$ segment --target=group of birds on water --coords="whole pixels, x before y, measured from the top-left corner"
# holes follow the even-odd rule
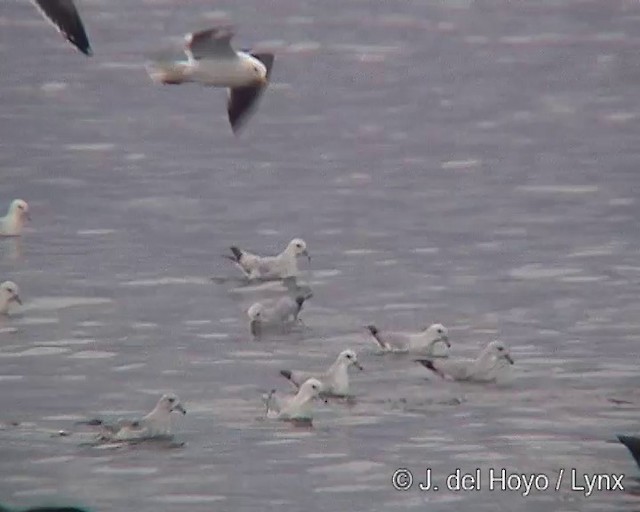
[[[287,292],[271,305],[256,301],[248,308],[249,330],[256,340],[274,331],[284,332],[301,322],[300,314],[304,304],[313,295],[308,287],[302,286],[297,281],[299,275],[298,258],[304,257],[311,261],[306,242],[300,238],[293,238],[281,253],[274,256],[263,256],[232,246],[227,257],[241,271],[243,280],[249,283],[256,282],[279,281],[283,283]],[[474,360],[448,358],[448,350],[451,345],[446,327],[438,323],[416,333],[385,331],[373,325],[366,327],[380,350],[385,353],[410,354],[416,356],[415,360],[444,379],[472,382],[498,382],[505,376],[513,360],[505,344],[497,340],[489,343]],[[316,398],[351,398],[349,372],[351,368],[363,369],[354,350],[348,348],[341,351],[327,371],[315,372],[299,369],[283,369],[279,373],[297,388],[293,396],[282,396],[274,390],[264,396],[267,417],[310,424],[313,417],[313,403]],[[177,411],[185,414],[186,410],[176,395],[167,393],[161,397],[152,411],[141,419],[135,421],[123,420],[110,424],[97,419],[82,423],[101,428],[97,438],[102,441],[121,441],[147,439],[171,434],[170,413]],[[6,216],[0,219],[0,236],[20,236],[30,214],[28,202],[16,198],[10,205]],[[18,286],[9,280],[0,285],[0,313],[8,314],[12,303],[22,304]]]
[[[185,35],[185,60],[172,62],[155,62],[147,65],[147,70],[153,81],[165,84],[177,84],[192,82],[229,89],[228,115],[234,134],[241,127],[268,84],[274,60],[274,54],[245,51],[235,52],[230,43],[234,33],[230,27],[223,25]],[[506,345],[498,340],[491,341],[475,359],[455,359],[448,356],[450,343],[446,326],[434,324],[418,332],[412,333],[385,331],[374,325],[365,326],[383,353],[402,353],[417,356],[414,360],[444,379],[481,383],[498,382],[506,376],[514,362]],[[260,256],[233,246],[228,257],[241,271],[247,282],[281,280],[289,291],[271,307],[256,301],[248,310],[250,332],[259,339],[272,328],[285,329],[301,321],[299,316],[305,301],[312,296],[311,292],[298,286],[296,279],[298,275],[297,258],[303,256],[311,259],[305,241],[297,237],[277,256]],[[313,401],[318,398],[350,397],[349,368],[363,369],[354,350],[345,348],[337,357],[334,363],[324,372],[288,369],[279,372],[298,389],[293,396],[281,396],[273,390],[264,397],[268,417],[284,420],[310,422],[313,416]],[[171,414],[176,411],[186,415],[186,410],[176,395],[171,393],[162,395],[152,411],[137,421],[121,420],[114,423],[92,420],[83,423],[101,428],[97,438],[102,441],[129,441],[166,436],[172,433]],[[46,18],[75,46],[87,56],[93,53],[82,21],[73,0],[32,0]],[[0,219],[0,236],[19,236],[30,215],[28,202],[16,198],[10,205],[7,214]],[[0,314],[7,315],[13,303],[22,304],[18,286],[12,280],[0,283]],[[640,439],[632,436],[619,436],[620,441],[627,446],[640,466]]]

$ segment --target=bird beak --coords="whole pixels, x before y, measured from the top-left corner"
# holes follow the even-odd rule
[[[309,262],[311,261],[311,257],[307,250],[304,250],[302,254],[306,256]]]
[[[448,348],[451,348],[451,346],[450,342],[448,338],[448,336],[444,335],[441,339],[441,341],[445,343]]]
[[[186,415],[187,411],[186,410],[182,405],[182,404],[179,403],[175,405],[173,409],[174,411],[178,411],[182,413],[184,415]]]
[[[365,370],[364,369],[362,365],[357,361],[354,361],[354,366],[355,366],[361,371]]]
[[[25,215],[24,213],[25,218],[29,221],[31,221],[31,216],[30,212],[25,212]]]
[[[20,299],[19,295],[15,294],[12,298],[14,301],[21,305],[23,304],[21,298]]]
[[[514,360],[513,359],[510,355],[511,354],[505,354],[505,359],[512,365],[514,364]]]

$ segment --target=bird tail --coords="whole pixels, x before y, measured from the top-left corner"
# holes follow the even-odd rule
[[[428,369],[432,371],[444,379],[446,377],[445,376],[440,370],[436,368],[432,360],[426,359],[417,359],[414,361],[419,363]]]
[[[368,325],[364,327],[366,327],[374,338],[383,349],[387,349],[387,347],[385,343],[381,340],[379,336],[379,332],[378,328],[374,325]]]
[[[230,249],[233,255],[233,257],[229,256],[229,259],[231,259],[237,263],[240,263],[243,254],[241,250],[237,247],[235,246],[231,246]]]
[[[280,373],[282,376],[289,380],[293,379],[292,378],[292,372],[289,370],[281,370]]]

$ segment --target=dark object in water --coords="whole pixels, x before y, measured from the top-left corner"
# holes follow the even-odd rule
[[[640,438],[635,436],[630,436],[618,435],[617,437],[622,444],[625,445],[632,455],[638,466],[640,467]]]

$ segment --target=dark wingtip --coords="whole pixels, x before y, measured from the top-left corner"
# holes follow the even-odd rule
[[[236,262],[239,262],[242,256],[242,252],[239,248],[235,246],[231,246],[230,249],[234,257]]]
[[[292,372],[289,370],[281,370],[280,373],[281,375],[289,380],[291,380],[292,376]]]
[[[374,336],[375,336],[378,334],[378,330],[376,326],[374,325],[368,325],[364,327],[369,330],[370,333]]]

